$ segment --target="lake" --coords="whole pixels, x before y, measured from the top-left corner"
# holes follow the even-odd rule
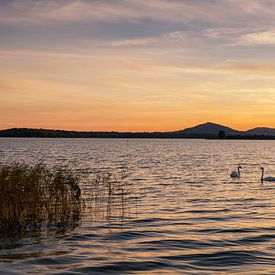
[[[144,139],[16,139],[1,138],[0,143],[0,162],[22,161],[29,163],[43,162],[50,166],[62,164],[67,165],[77,172],[92,176],[107,173],[118,174],[124,170],[127,175],[127,199],[123,201],[118,198],[115,203],[101,201],[85,209],[82,218],[77,227],[61,232],[43,232],[39,235],[32,235],[10,241],[0,237],[0,266],[1,274],[41,273],[46,274],[104,274],[108,273],[173,274],[179,273],[192,274],[275,274],[275,183],[261,183],[261,165],[265,167],[266,176],[275,176],[275,141],[230,140]],[[232,179],[228,176],[232,170],[236,170],[238,164],[242,164],[241,179]],[[89,193],[89,176],[80,183],[86,197]]]

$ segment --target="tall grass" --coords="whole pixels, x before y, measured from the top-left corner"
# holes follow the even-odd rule
[[[91,178],[88,178],[87,184],[83,194],[85,198],[85,203],[86,215],[92,219],[99,220],[108,220],[112,217],[119,218],[122,222],[126,214],[129,214],[129,203],[131,200],[133,193],[133,189],[130,183],[126,180],[128,176],[124,171],[119,172],[117,171],[110,172],[106,172],[98,173]]]
[[[80,219],[80,215],[83,204],[80,197],[81,193],[79,186],[79,177],[74,174],[71,170],[65,167],[49,168],[42,164],[32,165],[13,163],[6,165],[0,165],[0,236],[3,237],[16,234],[20,234],[30,231],[40,231],[43,226],[54,226],[59,228],[74,227]]]
[[[74,228],[79,225],[81,218],[85,216],[85,221],[89,222],[103,220],[108,220],[115,217],[121,221],[130,213],[128,206],[133,194],[133,188],[126,179],[127,175],[123,172],[114,171],[110,172],[85,175],[76,171],[72,171],[67,167],[58,167],[50,168],[43,164],[30,165],[22,163],[13,163],[9,164],[0,164],[0,238],[13,237],[23,237],[27,234],[40,233],[53,229],[54,232],[63,232]],[[81,180],[82,191],[79,186]]]

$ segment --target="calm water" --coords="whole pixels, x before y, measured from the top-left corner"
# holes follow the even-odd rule
[[[127,180],[131,190],[130,199],[121,207],[116,207],[106,210],[106,204],[100,203],[93,209],[86,209],[81,222],[74,230],[56,234],[45,233],[40,236],[32,236],[11,242],[1,239],[0,254],[0,266],[1,274],[38,273],[49,274],[118,273],[165,274],[169,273],[200,274],[275,274],[275,183],[260,184],[260,164],[266,168],[266,175],[275,175],[275,141],[226,141],[204,140],[114,140],[92,139],[0,139],[0,154],[1,162],[8,162],[13,160],[34,163],[42,161],[50,165],[65,164],[80,172],[87,173],[100,173],[108,171],[126,171],[129,176]],[[241,180],[232,180],[228,175],[238,164],[244,166]],[[88,190],[89,182],[87,179],[82,185],[83,189]]]

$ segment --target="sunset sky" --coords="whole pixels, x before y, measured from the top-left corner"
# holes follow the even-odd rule
[[[84,130],[153,131],[177,130],[208,121],[224,124],[239,129],[246,129],[258,126],[275,127],[275,0],[88,0],[51,0],[0,0],[0,129],[15,127],[24,127]]]

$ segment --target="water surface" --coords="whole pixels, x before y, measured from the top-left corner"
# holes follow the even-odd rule
[[[79,225],[74,229],[62,232],[45,232],[41,235],[27,237],[12,241],[1,239],[0,248],[0,266],[1,274],[42,273],[47,274],[119,273],[164,274],[170,273],[199,274],[275,274],[275,183],[260,184],[260,165],[265,166],[267,175],[275,175],[275,141],[186,140],[106,139],[10,139],[1,138],[0,143],[0,162],[23,161],[30,163],[44,162],[49,165],[66,164],[80,173],[90,174],[125,171],[128,175],[127,182],[130,189],[127,201],[123,204],[118,201],[110,207],[107,203],[99,203],[93,208],[87,208]],[[240,163],[243,167],[241,179],[232,180],[228,175]],[[82,183],[83,190],[89,191],[89,179]]]

